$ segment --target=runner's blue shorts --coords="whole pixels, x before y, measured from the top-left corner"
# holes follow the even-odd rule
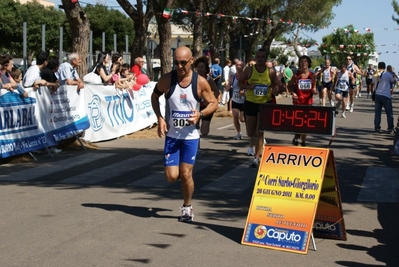
[[[199,141],[199,139],[192,139],[188,140],[171,138],[172,137],[165,137],[164,160],[164,167],[173,166],[179,166],[181,161],[188,164],[194,165],[196,157]]]

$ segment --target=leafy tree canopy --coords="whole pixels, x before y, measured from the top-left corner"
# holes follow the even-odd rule
[[[42,25],[46,25],[46,50],[58,49],[59,29],[63,24],[64,19],[64,15],[62,11],[56,10],[52,7],[44,7],[35,0],[26,4],[21,4],[12,0],[2,0],[0,3],[0,23],[0,32],[2,48],[2,53],[10,53],[15,57],[22,56],[23,48],[22,38],[23,36],[23,22],[27,22],[27,48],[29,54],[34,54],[41,50],[42,29]]]
[[[337,29],[336,32],[326,36],[322,38],[323,43],[318,48],[322,55],[328,55],[331,59],[334,64],[339,65],[345,62],[345,58],[349,55],[353,58],[357,65],[364,67],[368,64],[369,54],[375,51],[374,38],[374,34],[370,33],[360,34],[355,31],[352,25],[345,26],[347,27]]]
[[[114,34],[116,34],[117,44],[117,51],[121,52],[125,50],[125,43],[126,35],[128,36],[129,44],[132,44],[134,37],[134,26],[133,21],[129,18],[123,13],[117,10],[109,9],[105,6],[99,4],[93,5],[88,4],[83,9],[89,18],[91,31],[93,32],[93,51],[102,51],[102,33],[105,32],[105,45],[106,51],[114,51]]]

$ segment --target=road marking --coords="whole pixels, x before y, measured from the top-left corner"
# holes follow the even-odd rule
[[[221,130],[234,126],[234,124],[230,124],[222,127],[217,128],[217,130]]]
[[[257,171],[258,169],[248,167],[254,161],[251,159],[228,172],[221,176],[216,180],[201,188],[200,190],[209,191],[219,192],[234,193],[241,193],[248,188],[254,184],[256,177]]]
[[[137,186],[154,187],[161,188],[166,187],[171,185],[166,180],[165,176],[164,171],[161,171],[145,177],[141,179],[129,184],[129,186]],[[194,166],[193,174],[197,173],[208,167],[212,164],[218,162],[224,158],[222,157],[206,157],[202,158],[198,158]]]
[[[358,201],[369,202],[382,202],[395,203],[399,202],[399,168],[373,167],[368,167],[365,176],[363,180],[362,186],[358,196]]]
[[[40,163],[40,166],[23,170],[23,171],[16,172],[4,175],[0,175],[0,181],[27,181],[35,179],[44,176],[70,169],[76,166],[81,165],[100,159],[105,158],[116,155],[115,153],[88,153],[82,155],[58,161],[47,163]]]
[[[112,164],[86,172],[70,178],[62,180],[61,183],[66,184],[96,184],[112,178],[125,173],[135,170],[144,166],[153,164],[155,162],[160,160],[162,158],[152,155],[139,155],[113,164]]]

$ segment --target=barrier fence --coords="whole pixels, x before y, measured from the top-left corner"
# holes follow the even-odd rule
[[[35,91],[30,88],[25,88],[29,93],[29,98],[24,98],[18,93],[0,89],[0,158],[4,158],[33,151],[40,149],[57,145],[61,141],[75,136],[83,132],[83,139],[90,142],[109,140],[147,128],[157,121],[151,105],[151,95],[156,82],[150,82],[137,91],[129,89],[117,89],[112,86],[86,84],[83,90],[78,91],[76,86],[60,86],[55,92],[51,92],[48,88],[44,86]],[[164,106],[165,101],[162,97],[160,106]]]

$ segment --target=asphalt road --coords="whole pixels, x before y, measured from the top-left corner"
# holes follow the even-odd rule
[[[98,149],[67,149],[51,158],[47,155],[37,155],[38,160],[18,163],[3,163],[0,167],[0,266],[16,266],[21,267],[74,266],[253,266],[399,266],[399,204],[399,158],[391,155],[393,136],[385,132],[376,135],[373,130],[373,103],[364,97],[356,100],[354,113],[349,113],[346,119],[336,117],[337,135],[330,146],[336,160],[348,241],[342,241],[316,238],[317,251],[310,247],[307,255],[303,255],[249,246],[240,245],[257,170],[249,167],[250,159],[246,154],[248,139],[232,140],[235,134],[231,118],[213,118],[210,135],[201,140],[202,157],[198,159],[194,172],[195,190],[193,203],[195,218],[194,223],[181,223],[176,220],[182,203],[179,183],[168,185],[163,176],[162,155],[163,139],[133,139],[125,138],[97,143]],[[266,136],[268,144],[291,145],[292,134],[267,132]],[[308,146],[326,147],[331,138],[327,136],[308,136]],[[280,98],[278,103],[289,103],[290,98]],[[397,102],[394,108],[395,118],[399,116]],[[386,120],[383,116],[381,129],[386,129]],[[397,91],[394,100],[399,98]]]

